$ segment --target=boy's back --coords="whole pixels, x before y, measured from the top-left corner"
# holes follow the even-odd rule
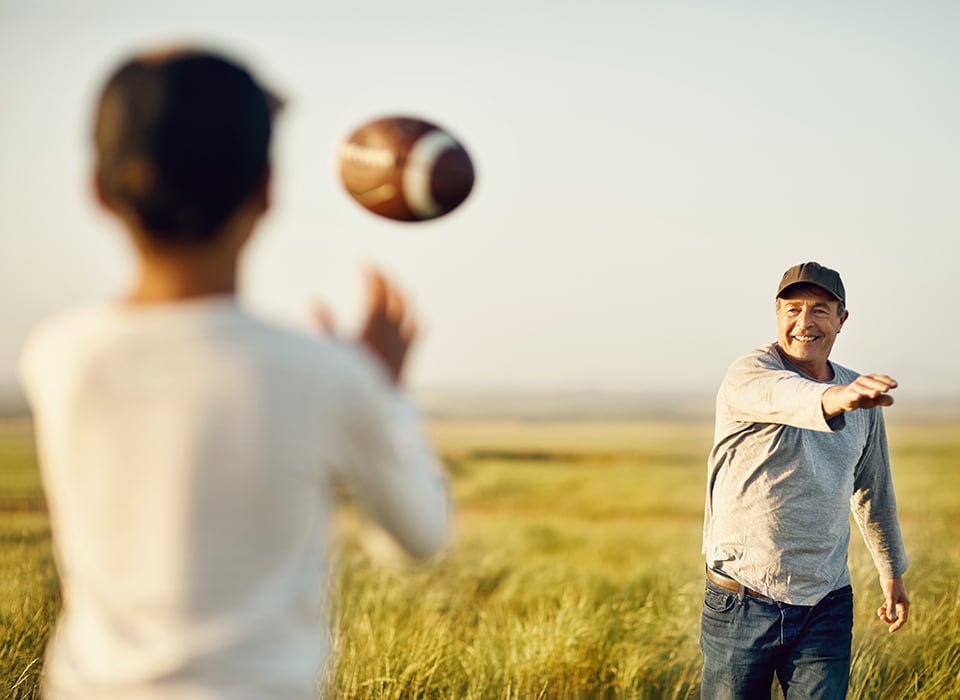
[[[190,302],[142,307],[117,304],[82,310],[51,321],[34,334],[24,354],[23,377],[38,418],[38,438],[58,552],[65,606],[46,669],[50,693],[101,698],[122,690],[124,697],[190,697],[182,682],[207,681],[196,697],[220,697],[211,689],[230,691],[229,697],[307,697],[326,652],[321,622],[331,484],[341,478],[350,483],[362,502],[415,553],[429,554],[439,546],[445,531],[444,486],[431,469],[432,455],[415,434],[414,415],[375,363],[346,347],[275,329],[244,314],[228,296]]]

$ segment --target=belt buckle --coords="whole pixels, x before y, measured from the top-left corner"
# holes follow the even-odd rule
[[[739,595],[749,595],[755,597],[763,597],[759,592],[742,584],[719,570],[708,567],[706,567],[708,580],[720,587]]]

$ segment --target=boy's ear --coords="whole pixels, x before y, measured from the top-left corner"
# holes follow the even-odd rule
[[[99,166],[95,166],[92,175],[92,185],[96,201],[101,206],[111,212],[116,213],[116,208],[110,200],[105,191]]]

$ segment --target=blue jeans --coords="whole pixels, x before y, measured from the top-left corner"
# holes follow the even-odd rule
[[[850,585],[835,590],[814,606],[791,605],[760,596],[730,592],[707,581],[702,614],[700,643],[703,660],[701,699],[770,699],[773,679],[776,675],[786,699],[841,699],[846,696],[850,670],[853,612],[853,593]]]

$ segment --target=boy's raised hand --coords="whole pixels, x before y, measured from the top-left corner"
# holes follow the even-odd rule
[[[375,269],[368,269],[366,273],[368,290],[368,303],[365,323],[360,335],[360,342],[384,362],[394,382],[400,383],[402,371],[407,353],[416,335],[417,327],[404,298],[396,287],[389,283],[380,271]]]
[[[379,270],[369,269],[365,272],[367,280],[367,306],[364,322],[358,340],[363,345],[383,363],[394,382],[399,384],[406,356],[416,334],[416,324],[400,291],[389,282]],[[335,335],[334,323],[328,310],[323,305],[314,305],[313,315],[319,327],[330,335]]]

